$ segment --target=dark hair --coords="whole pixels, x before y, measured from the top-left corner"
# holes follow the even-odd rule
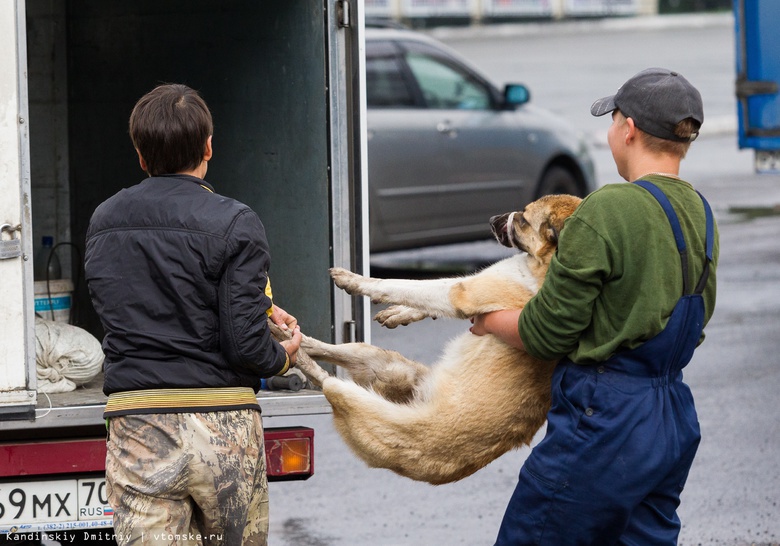
[[[677,137],[691,140],[680,142],[664,139],[642,132],[645,144],[650,150],[659,153],[665,153],[678,156],[682,159],[686,156],[692,142],[698,134],[701,124],[693,118],[686,118],[678,123],[675,127],[674,132]]]
[[[674,128],[674,132],[677,137],[684,138],[690,140],[683,142],[673,141],[654,136],[638,128],[640,137],[647,149],[655,153],[663,153],[677,156],[681,159],[684,159],[695,137],[691,138],[694,134],[698,134],[702,124],[692,118],[686,118],[679,122]],[[626,115],[618,109],[615,109],[625,123]]]
[[[138,151],[146,164],[148,175],[153,176],[184,172],[197,168],[203,160],[207,141],[214,131],[211,114],[205,102],[196,91],[183,84],[165,84],[157,87],[145,95],[136,104],[129,119],[129,131],[134,146]]]

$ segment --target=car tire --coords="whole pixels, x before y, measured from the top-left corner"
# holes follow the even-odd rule
[[[582,186],[574,174],[569,170],[561,166],[551,166],[546,170],[536,191],[536,198],[552,194],[567,194],[584,197]]]

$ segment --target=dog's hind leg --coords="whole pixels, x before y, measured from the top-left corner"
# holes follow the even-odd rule
[[[355,383],[363,387],[371,388],[385,399],[395,402],[407,402],[413,398],[417,388],[430,371],[425,365],[409,359],[396,352],[363,343],[351,343],[336,345],[325,343],[305,335],[301,346],[309,356],[335,364],[347,370]]]
[[[297,359],[295,365],[314,385],[321,388],[325,379],[331,376],[306,354],[305,350],[298,350]],[[280,341],[291,339],[291,334],[288,330],[283,330],[269,319],[267,323],[274,338]]]
[[[294,366],[303,372],[310,382],[317,387],[322,388],[324,381],[331,376],[313,360],[303,350],[299,350],[297,354],[297,358]]]

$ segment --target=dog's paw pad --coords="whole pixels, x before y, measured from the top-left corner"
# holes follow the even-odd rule
[[[423,319],[427,317],[425,313],[419,310],[404,306],[396,305],[383,310],[377,313],[374,318],[378,323],[384,327],[392,329],[398,326],[404,326]]]

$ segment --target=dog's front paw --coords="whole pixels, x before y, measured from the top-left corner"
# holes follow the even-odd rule
[[[429,315],[417,309],[399,305],[395,305],[387,308],[377,313],[374,318],[379,324],[387,328],[392,329],[398,326],[404,326],[427,318]]]

